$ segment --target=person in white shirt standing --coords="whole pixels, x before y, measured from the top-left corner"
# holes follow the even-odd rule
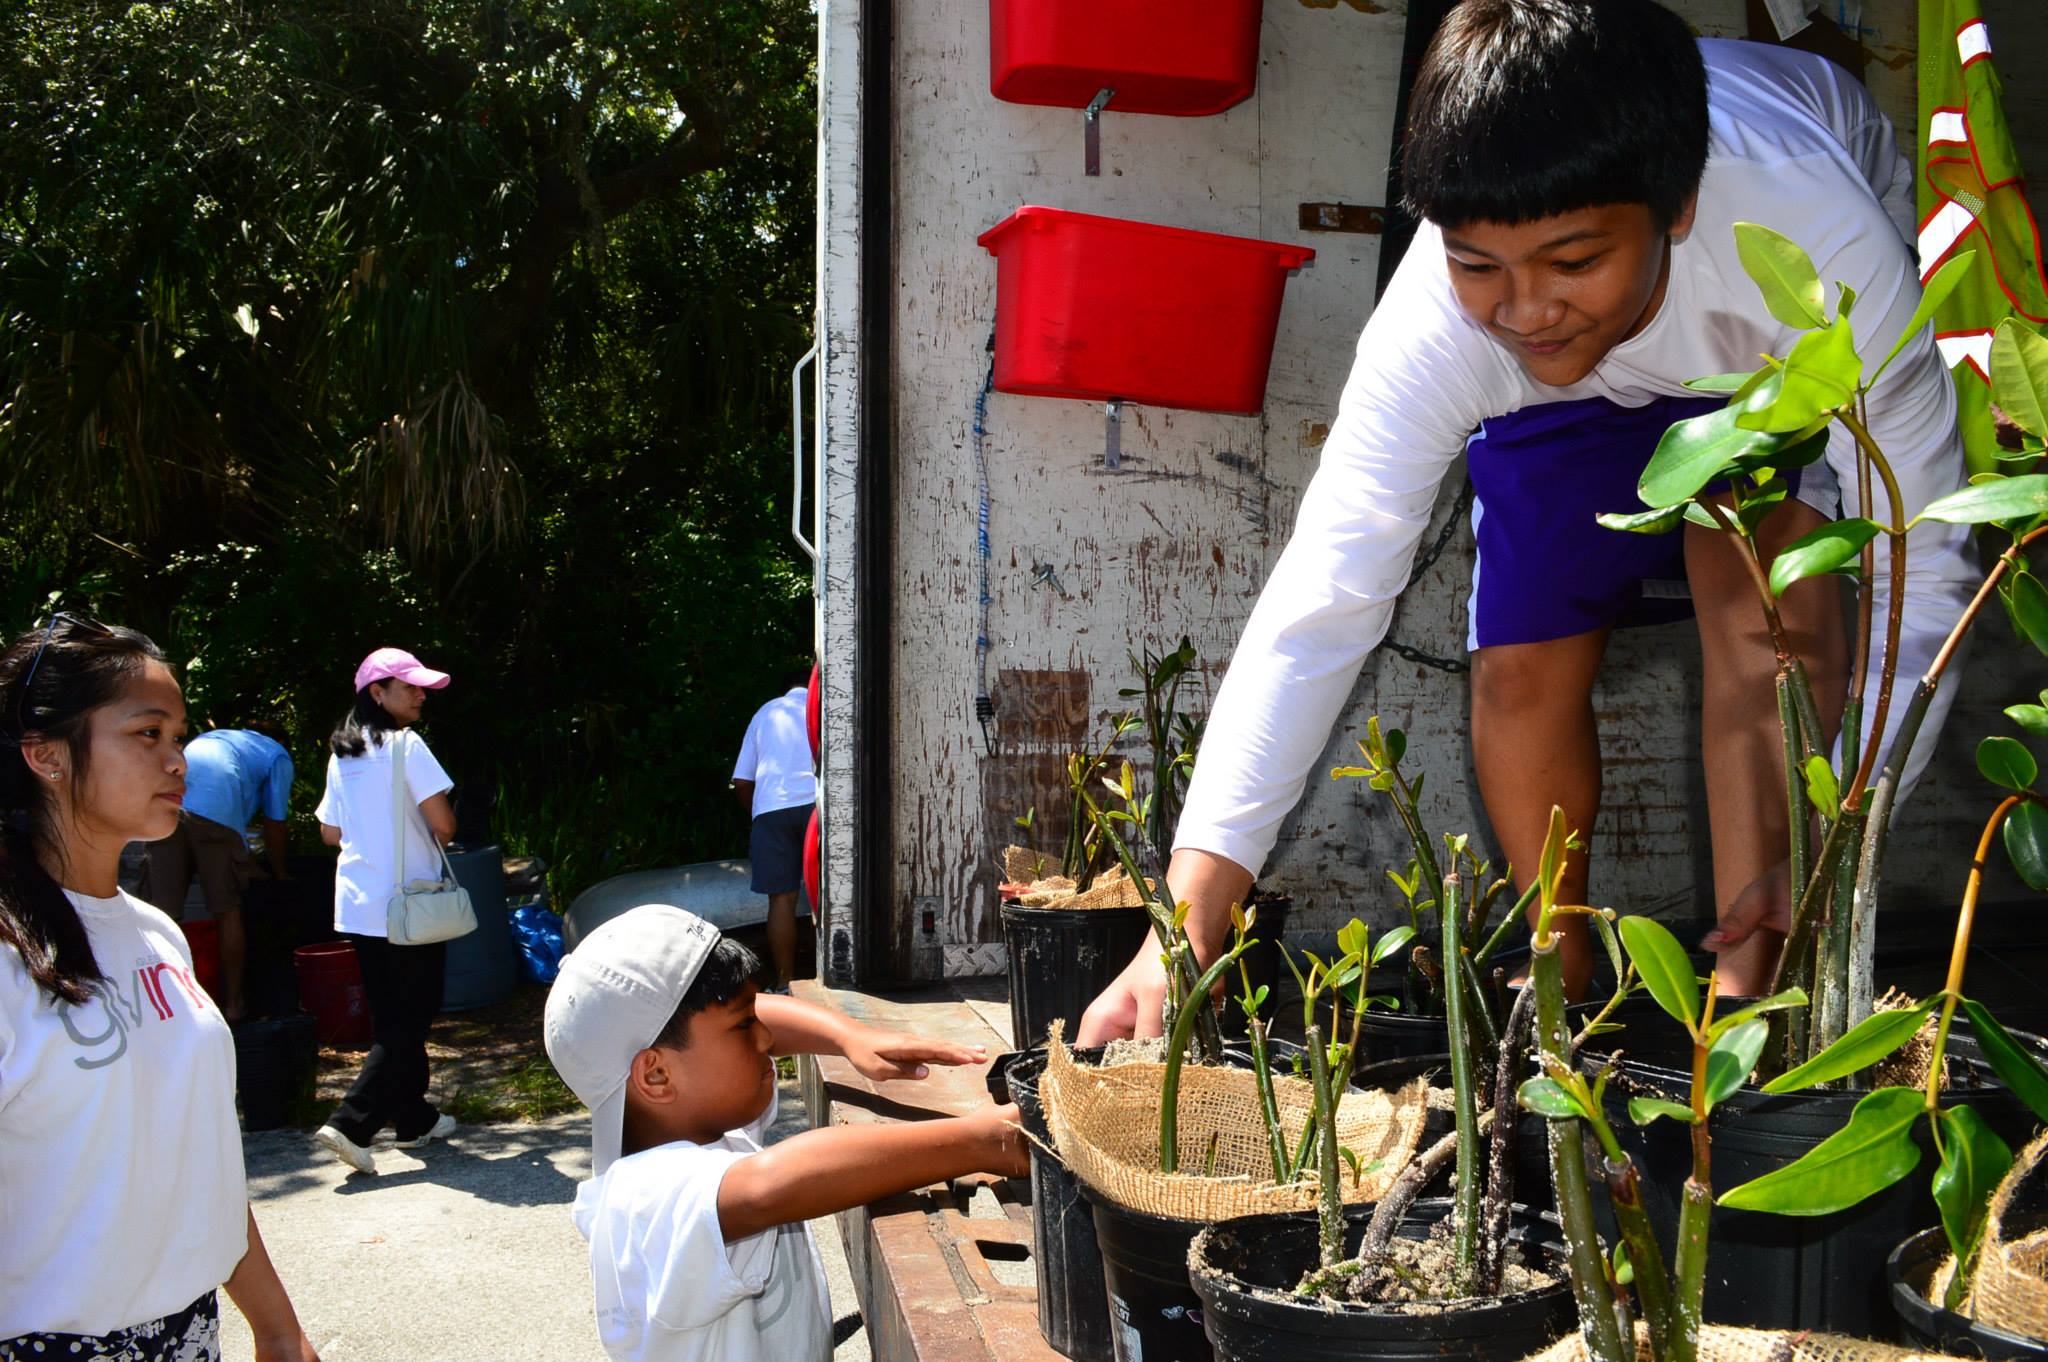
[[[1731,928],[1761,898],[1785,905],[1787,833],[1770,648],[1739,554],[1713,531],[1653,540],[1596,526],[1597,512],[1642,510],[1634,488],[1665,427],[1699,412],[1688,379],[1755,368],[1760,353],[1787,354],[1795,333],[1772,316],[1737,255],[1733,224],[1757,221],[1804,247],[1824,278],[1855,289],[1855,338],[1872,367],[1900,337],[1921,296],[1914,253],[1911,168],[1867,91],[1825,59],[1761,44],[1695,39],[1681,18],[1648,0],[1464,0],[1444,20],[1418,72],[1402,149],[1405,199],[1423,224],[1364,329],[1334,425],[1289,544],[1268,580],[1218,691],[1166,874],[1204,961],[1221,951],[1230,903],[1242,898],[1319,759],[1365,659],[1384,636],[1445,475],[1462,449],[1476,491],[1471,714],[1474,764],[1492,831],[1521,885],[1532,879],[1551,805],[1589,835],[1599,806],[1601,763],[1591,692],[1608,636],[1658,579],[1687,580],[1702,642],[1702,724],[1718,930],[1708,935],[1726,992],[1755,993],[1770,981],[1780,937]],[[1952,385],[1924,328],[1868,395],[1867,425],[1892,461],[1905,506],[1915,510],[1964,483]],[[1913,531],[1897,675],[1920,675],[1975,584],[1966,531],[1931,523]],[[1837,723],[1846,686],[1840,595],[1832,578],[1798,583],[1783,598],[1784,619]],[[1764,560],[1835,513],[1839,487],[1857,487],[1856,448],[1838,425],[1825,454],[1755,535]],[[1084,1014],[1080,1043],[1159,1032],[1163,974],[1149,946]],[[1594,961],[1582,923],[1561,946],[1568,988],[1584,989]],[[1919,731],[1908,780],[1932,751],[1952,685]],[[1586,901],[1582,854],[1568,865],[1564,901]],[[1890,586],[1879,548],[1874,611],[1884,618]]]
[[[769,896],[767,939],[776,985],[785,989],[794,975],[797,951],[797,905],[803,882],[803,847],[816,797],[816,782],[806,716],[808,673],[792,674],[787,692],[759,708],[749,724],[732,777],[733,790],[751,815],[750,846],[753,891]]]
[[[428,668],[403,649],[384,647],[371,652],[355,671],[355,703],[331,736],[324,794],[316,810],[324,842],[341,849],[336,875],[334,928],[353,943],[360,963],[374,1041],[350,1090],[315,1137],[358,1173],[376,1174],[370,1143],[387,1124],[394,1129],[397,1148],[417,1148],[453,1132],[457,1124],[428,1101],[427,1035],[443,999],[447,944],[399,945],[390,942],[386,906],[400,887],[400,854],[393,828],[404,838],[402,862],[413,869],[436,866],[456,827],[448,792],[454,784],[422,738],[408,730],[419,721],[428,692],[448,686],[449,674]],[[409,806],[393,810],[393,788],[404,788]],[[402,779],[393,773],[392,763],[402,762]]]
[[[235,1052],[228,1025],[197,984],[183,935],[165,914],[117,887],[120,856],[126,842],[159,840],[175,831],[183,798],[185,709],[180,688],[153,642],[133,631],[57,613],[0,653],[0,1056],[0,1358],[118,1358],[125,1362],[219,1362],[218,1288],[223,1287],[249,1320],[259,1362],[318,1362],[262,1242],[250,1205],[235,1111]]]

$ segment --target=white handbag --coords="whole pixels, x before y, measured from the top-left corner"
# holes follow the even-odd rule
[[[398,887],[387,904],[387,937],[393,945],[425,945],[461,937],[477,929],[478,922],[467,890],[461,887],[439,839],[427,828],[428,839],[440,855],[442,877],[435,880],[405,880],[405,825],[407,809],[414,809],[405,772],[406,745],[413,736],[404,730],[394,730],[388,741],[392,771],[393,839],[397,859]]]

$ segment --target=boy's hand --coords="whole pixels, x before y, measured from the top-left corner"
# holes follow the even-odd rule
[[[920,1037],[910,1033],[864,1029],[846,1044],[845,1056],[863,1076],[873,1080],[922,1079],[928,1076],[930,1064],[956,1066],[983,1063],[988,1057],[986,1046],[963,1045]]]
[[[1760,929],[1784,935],[1790,928],[1791,893],[1788,862],[1778,865],[1743,890],[1730,905],[1728,911],[1701,940],[1701,947],[1714,953],[1732,949],[1748,940]]]
[[[990,1107],[967,1118],[981,1125],[988,1148],[987,1158],[983,1165],[984,1171],[1004,1176],[1021,1177],[1030,1173],[1029,1145],[1021,1128],[1021,1115],[1016,1104],[1004,1104]]]

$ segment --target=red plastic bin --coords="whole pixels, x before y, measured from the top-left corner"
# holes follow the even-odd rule
[[[990,0],[990,86],[995,98],[1014,103],[1083,108],[1105,87],[1116,91],[1107,107],[1113,111],[1189,116],[1216,114],[1250,97],[1256,85],[1263,0],[994,0]]]
[[[1303,247],[1026,205],[978,239],[998,260],[994,388],[1007,393],[1136,403],[1235,414],[1257,413],[1262,407],[1287,274],[1314,259],[1314,250]]]

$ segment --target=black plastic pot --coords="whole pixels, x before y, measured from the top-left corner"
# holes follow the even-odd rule
[[[1087,1006],[1128,965],[1151,926],[1144,908],[1061,909],[1028,907],[1007,903],[1000,907],[1007,947],[1013,1042],[1021,1049],[1043,1044],[1052,1021],[1064,1021],[1064,1034],[1071,1040]]]
[[[1009,1097],[1019,1108],[1024,1127],[1037,1141],[1031,1146],[1031,1208],[1039,1326],[1047,1344],[1076,1362],[1109,1362],[1113,1357],[1108,1306],[1101,1288],[1102,1265],[1093,1218],[1082,1198],[1079,1181],[1050,1150],[1051,1138],[1039,1100],[1038,1085],[1048,1056],[1043,1049],[1016,1056],[1006,1070]],[[1081,1057],[1099,1059],[1100,1051],[1082,1051]]]
[[[1938,1267],[1948,1255],[1947,1240],[1939,1226],[1915,1234],[1892,1252],[1886,1262],[1886,1284],[1906,1341],[1952,1356],[1985,1358],[1987,1362],[2002,1362],[2006,1359],[2048,1359],[2048,1341],[2024,1337],[1981,1324],[1957,1312],[1943,1308],[1928,1299],[1929,1286]]]
[[[314,1097],[317,1043],[314,1017],[301,1013],[290,1017],[240,1022],[233,1028],[237,1067],[237,1090],[245,1131],[276,1129],[290,1124]]]
[[[1193,1242],[1188,1270],[1202,1307],[1202,1318],[1217,1362],[1353,1362],[1357,1359],[1471,1359],[1475,1362],[1511,1362],[1538,1352],[1570,1329],[1576,1311],[1568,1277],[1518,1295],[1426,1312],[1399,1312],[1366,1305],[1295,1300],[1291,1289],[1317,1261],[1317,1222],[1312,1215],[1251,1216],[1219,1225]],[[1561,1234],[1555,1224],[1517,1206],[1510,1237],[1529,1254],[1542,1256],[1562,1274]],[[1449,1200],[1420,1201],[1400,1229],[1404,1238],[1421,1238],[1451,1210]],[[1366,1216],[1347,1218],[1346,1251],[1354,1253],[1366,1230]]]
[[[1203,1362],[1213,1355],[1202,1323],[1201,1304],[1188,1280],[1188,1247],[1204,1224],[1149,1215],[1124,1208],[1083,1192],[1092,1209],[1095,1234],[1103,1266],[1102,1278],[1115,1362],[1152,1362],[1159,1358],[1178,1362]]]
[[[1924,1150],[1920,1166],[1889,1188],[1845,1211],[1816,1218],[1714,1208],[1704,1301],[1706,1317],[1717,1323],[1761,1328],[1821,1330],[1861,1337],[1893,1338],[1898,1321],[1886,1301],[1886,1260],[1893,1247],[1938,1217],[1929,1184],[1937,1160],[1923,1124],[1915,1130]],[[1863,1091],[1770,1095],[1745,1087],[1716,1107],[1712,1117],[1712,1174],[1716,1191],[1726,1191],[1791,1163],[1844,1126]],[[1642,1171],[1643,1196],[1653,1223],[1668,1237],[1678,1217],[1678,1198],[1691,1164],[1689,1131],[1668,1120],[1638,1129],[1624,1114],[1627,1095],[1644,1090],[1682,1101],[1690,1079],[1679,1071],[1627,1061],[1608,1090],[1609,1119]],[[1974,1042],[1953,1034],[1950,1043],[1951,1074],[1959,1078],[1942,1096],[1943,1106],[1971,1105],[2000,1136],[2018,1148],[2032,1128],[2029,1112],[1974,1062]]]

